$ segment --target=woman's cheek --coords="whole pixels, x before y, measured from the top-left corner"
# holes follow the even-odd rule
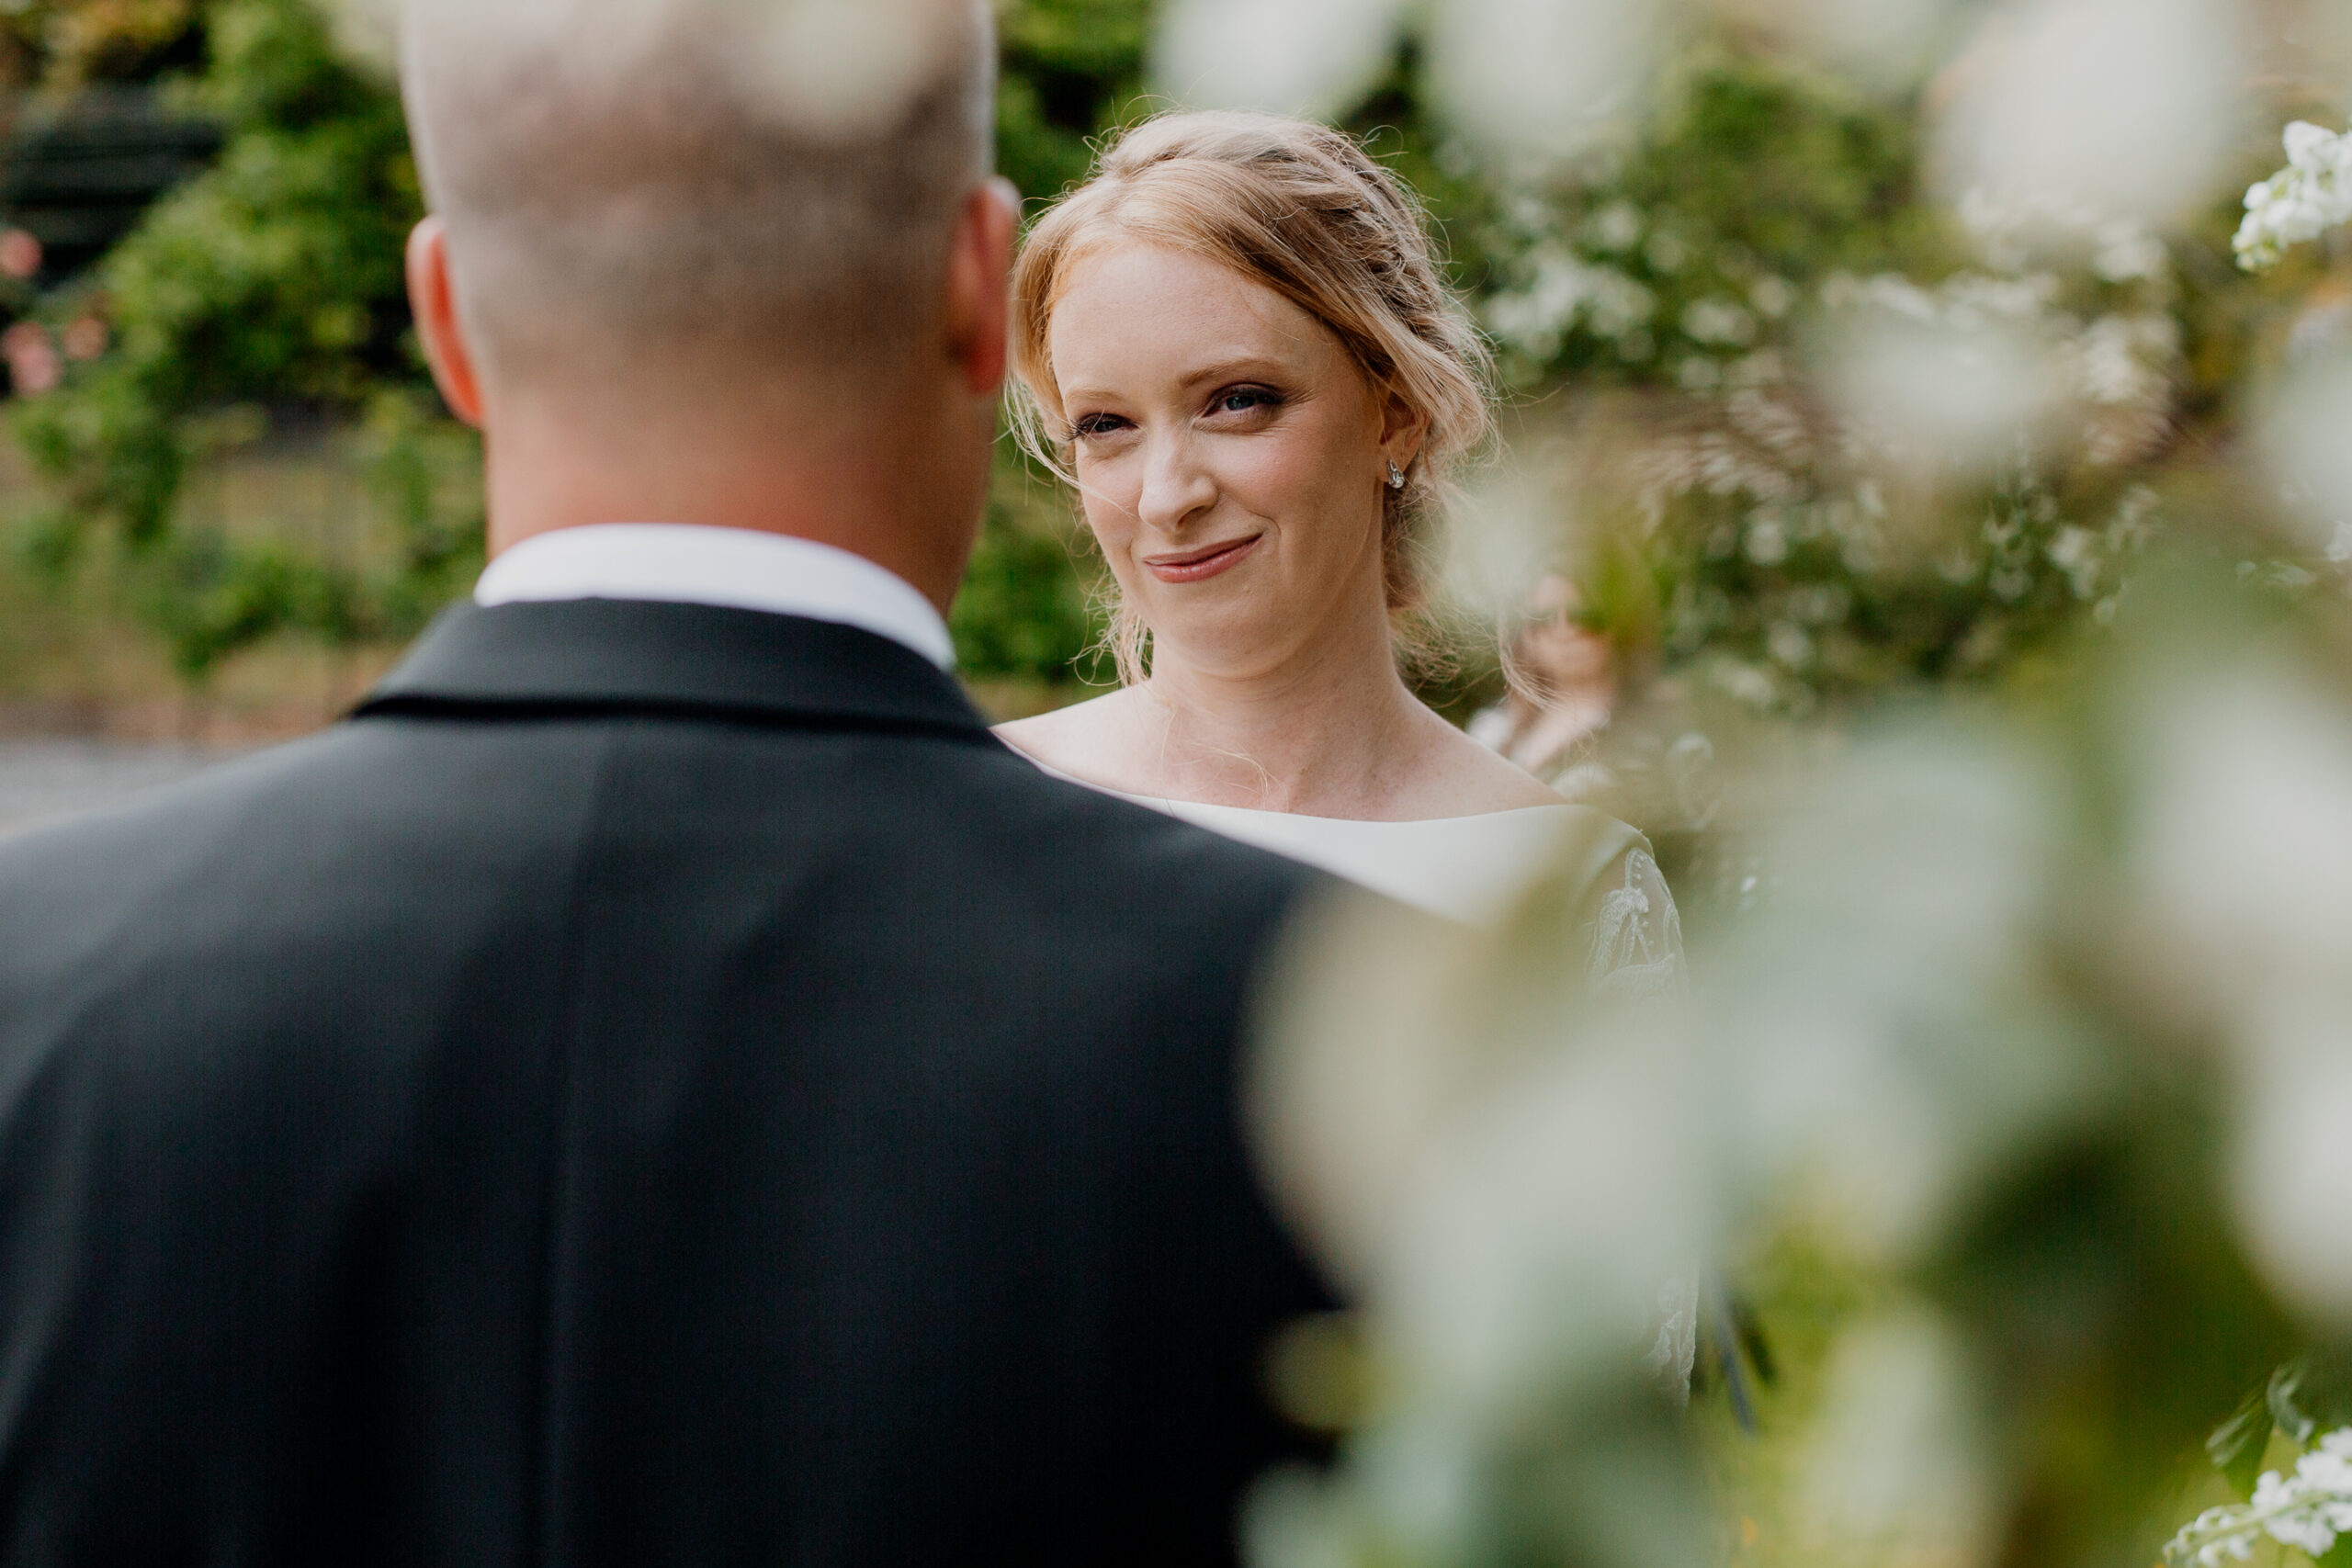
[[[1093,486],[1086,491],[1083,509],[1085,520],[1105,560],[1116,577],[1125,578],[1127,552],[1137,532],[1131,510],[1124,510],[1118,502]]]
[[[1306,443],[1294,439],[1276,438],[1233,454],[1225,476],[1234,494],[1247,498],[1250,511],[1268,518],[1292,518],[1305,506],[1311,509],[1323,487],[1317,482],[1329,465],[1319,463]]]
[[[1074,474],[1078,480],[1083,514],[1091,528],[1106,542],[1121,531],[1135,499],[1125,492],[1118,463],[1098,459],[1074,465]]]

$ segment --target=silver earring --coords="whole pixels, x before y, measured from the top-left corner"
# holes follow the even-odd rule
[[[1400,491],[1406,486],[1406,475],[1392,459],[1387,466],[1387,486],[1392,491]]]

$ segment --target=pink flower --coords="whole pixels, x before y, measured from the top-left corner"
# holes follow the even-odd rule
[[[105,353],[109,342],[109,331],[105,321],[96,316],[85,314],[74,321],[62,331],[60,340],[65,355],[74,360],[94,360]]]
[[[23,229],[12,227],[0,231],[0,274],[20,281],[29,279],[40,271],[43,261],[43,248],[36,237]]]
[[[63,378],[63,362],[47,330],[34,321],[19,321],[0,334],[0,357],[6,360],[16,392],[24,396],[37,396],[57,389]]]

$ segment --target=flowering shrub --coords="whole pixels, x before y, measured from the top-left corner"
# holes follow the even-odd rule
[[[1944,220],[1920,199],[1917,127],[1903,111],[1843,92],[1826,79],[1753,53],[1724,52],[1692,67],[1677,105],[1630,144],[1595,152],[1566,166],[1497,164],[1495,210],[1472,234],[1484,319],[1499,344],[1511,381],[1521,387],[1600,382],[1713,390],[1739,358],[1787,337],[1795,307],[1827,275],[1948,266],[1952,244]]]
[[[1277,1043],[1275,1147],[1340,1151],[1383,1179],[1369,1194],[1326,1177],[1296,1190],[1380,1237],[1358,1269],[1376,1397],[1351,1427],[1336,1472],[1269,1489],[1262,1564],[1694,1563],[1765,1521],[1748,1562],[1825,1568],[1911,1562],[2032,1568],[2143,1560],[2200,1438],[2306,1336],[2325,1341],[2352,1325],[2352,1239],[2341,1221],[2352,1080],[2344,1044],[2352,928],[2341,917],[2352,848],[2341,806],[2352,785],[2352,615],[2322,597],[2259,625],[2230,570],[2157,546],[2142,570],[2147,614],[2077,637],[2008,699],[1925,703],[1802,763],[1760,749],[1735,757],[1733,818],[1755,823],[1774,882],[1765,919],[1695,899],[1692,995],[1666,1018],[1620,1013],[1562,976],[1560,886],[1540,885],[1498,939],[1351,925],[1318,950]],[[1679,1432],[1654,1427],[1641,1358],[1657,1316],[1636,1287],[1677,1253],[1715,1256],[1751,1290],[1793,1252],[1841,1282],[1838,1309],[1807,1318],[1776,1291],[1761,1310],[1791,1383],[1758,1399],[1766,1441],[1732,1435],[1719,1403]],[[2259,1517],[2316,1544],[2342,1472],[2340,1446],[2258,1491]],[[1737,1314],[1715,1304],[1701,1364],[1719,1371],[1748,1361]],[[2202,1520],[2198,1546],[2252,1537],[2233,1513]],[[2233,1471],[2273,1437],[2268,1413],[2228,1453]],[[2266,1411],[2341,1407],[2273,1386]]]
[[[1517,381],[1567,393],[1530,422],[1553,441],[1536,476],[1554,543],[1572,574],[1631,550],[1646,564],[1654,588],[1615,626],[1605,595],[1585,593],[1589,624],[1619,643],[1633,673],[1695,682],[1760,713],[1790,713],[1926,682],[1997,674],[2085,615],[2110,623],[2120,609],[2130,562],[2164,525],[2161,473],[2186,434],[2198,380],[2189,357],[2192,294],[2166,241],[2143,223],[2052,197],[1997,200],[1978,192],[1943,216],[1919,195],[1920,142],[1901,108],[1856,100],[1791,66],[1751,59],[1702,68],[1653,141],[1553,191],[1514,194],[1480,235],[1490,284],[1481,307]]]
[[[424,370],[409,350],[401,249],[421,204],[396,96],[338,52],[325,17],[305,0],[217,0],[201,9],[205,70],[180,88],[189,105],[220,123],[227,139],[218,164],[164,196],[88,276],[54,288],[25,327],[41,339],[9,356],[21,376],[11,426],[48,485],[47,503],[30,522],[30,554],[57,577],[102,536],[126,547],[134,597],[190,679],[242,646],[288,627],[336,641],[410,632],[431,604],[425,579],[406,580],[412,561],[445,558],[439,536],[479,525],[478,504],[458,499],[459,486],[431,486],[423,513],[398,484],[380,498],[394,544],[380,573],[280,538],[244,539],[180,527],[175,509],[187,470],[233,434],[266,431],[269,407],[324,409],[356,424],[389,398],[413,409],[426,406]],[[464,467],[469,456],[408,421],[424,447]],[[51,335],[64,357],[37,353]]]

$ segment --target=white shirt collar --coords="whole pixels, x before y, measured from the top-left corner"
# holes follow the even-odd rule
[[[746,529],[691,525],[616,524],[566,527],[534,536],[510,547],[488,565],[472,594],[481,605],[594,598],[698,604],[795,615],[856,626],[901,643],[945,670],[955,667],[955,651],[946,625],[932,604],[903,579],[863,557],[815,541]]]

